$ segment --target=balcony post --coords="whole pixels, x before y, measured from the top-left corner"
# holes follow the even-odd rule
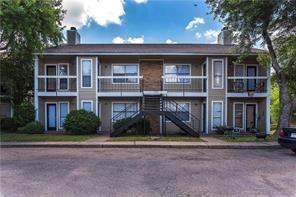
[[[38,94],[38,56],[36,56],[34,60],[34,98],[35,114],[35,120],[38,121],[39,119],[39,111],[38,107],[39,109]]]

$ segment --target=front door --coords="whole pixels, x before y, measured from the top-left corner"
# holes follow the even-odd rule
[[[246,107],[246,130],[249,131],[254,128],[256,128],[256,105],[254,104],[247,104]]]
[[[247,90],[250,91],[255,91],[256,85],[256,79],[248,79],[247,82]],[[256,66],[247,66],[247,76],[250,77],[255,77],[257,74]]]
[[[47,130],[56,130],[57,126],[56,113],[56,104],[47,104]]]

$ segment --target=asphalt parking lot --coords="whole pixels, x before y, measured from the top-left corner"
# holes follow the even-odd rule
[[[284,149],[262,150],[220,149],[122,149],[82,148],[78,149],[64,148],[1,148],[1,196],[7,197],[22,196],[53,196],[57,197],[78,196],[161,196],[279,196],[296,196],[296,154]]]

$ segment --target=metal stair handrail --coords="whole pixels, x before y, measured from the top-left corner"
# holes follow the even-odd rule
[[[179,117],[178,112],[180,112],[184,113],[188,115],[190,120],[189,122],[187,121],[183,121],[186,125],[194,129],[197,129],[197,122],[198,124],[200,123],[200,119],[198,118],[183,107],[178,104],[177,102],[170,100],[165,100],[164,107],[165,110],[170,112],[176,116],[176,117],[180,119],[180,115]],[[172,104],[175,108],[176,106],[176,111],[172,111],[168,106],[167,104],[171,105]]]

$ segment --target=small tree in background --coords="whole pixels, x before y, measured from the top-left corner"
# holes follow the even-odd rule
[[[35,112],[34,105],[32,103],[28,102],[24,102],[19,105],[16,106],[14,112],[14,120],[18,127],[22,127],[31,122],[34,121],[35,117]]]
[[[63,36],[61,32],[63,28],[61,22],[65,12],[62,8],[62,0],[0,0],[0,50],[6,52],[2,55],[0,55],[0,70],[1,84],[7,88],[12,100],[15,105],[19,104],[25,100],[29,100],[33,95],[33,63],[34,53],[42,52],[45,47],[57,45],[63,40]]]

